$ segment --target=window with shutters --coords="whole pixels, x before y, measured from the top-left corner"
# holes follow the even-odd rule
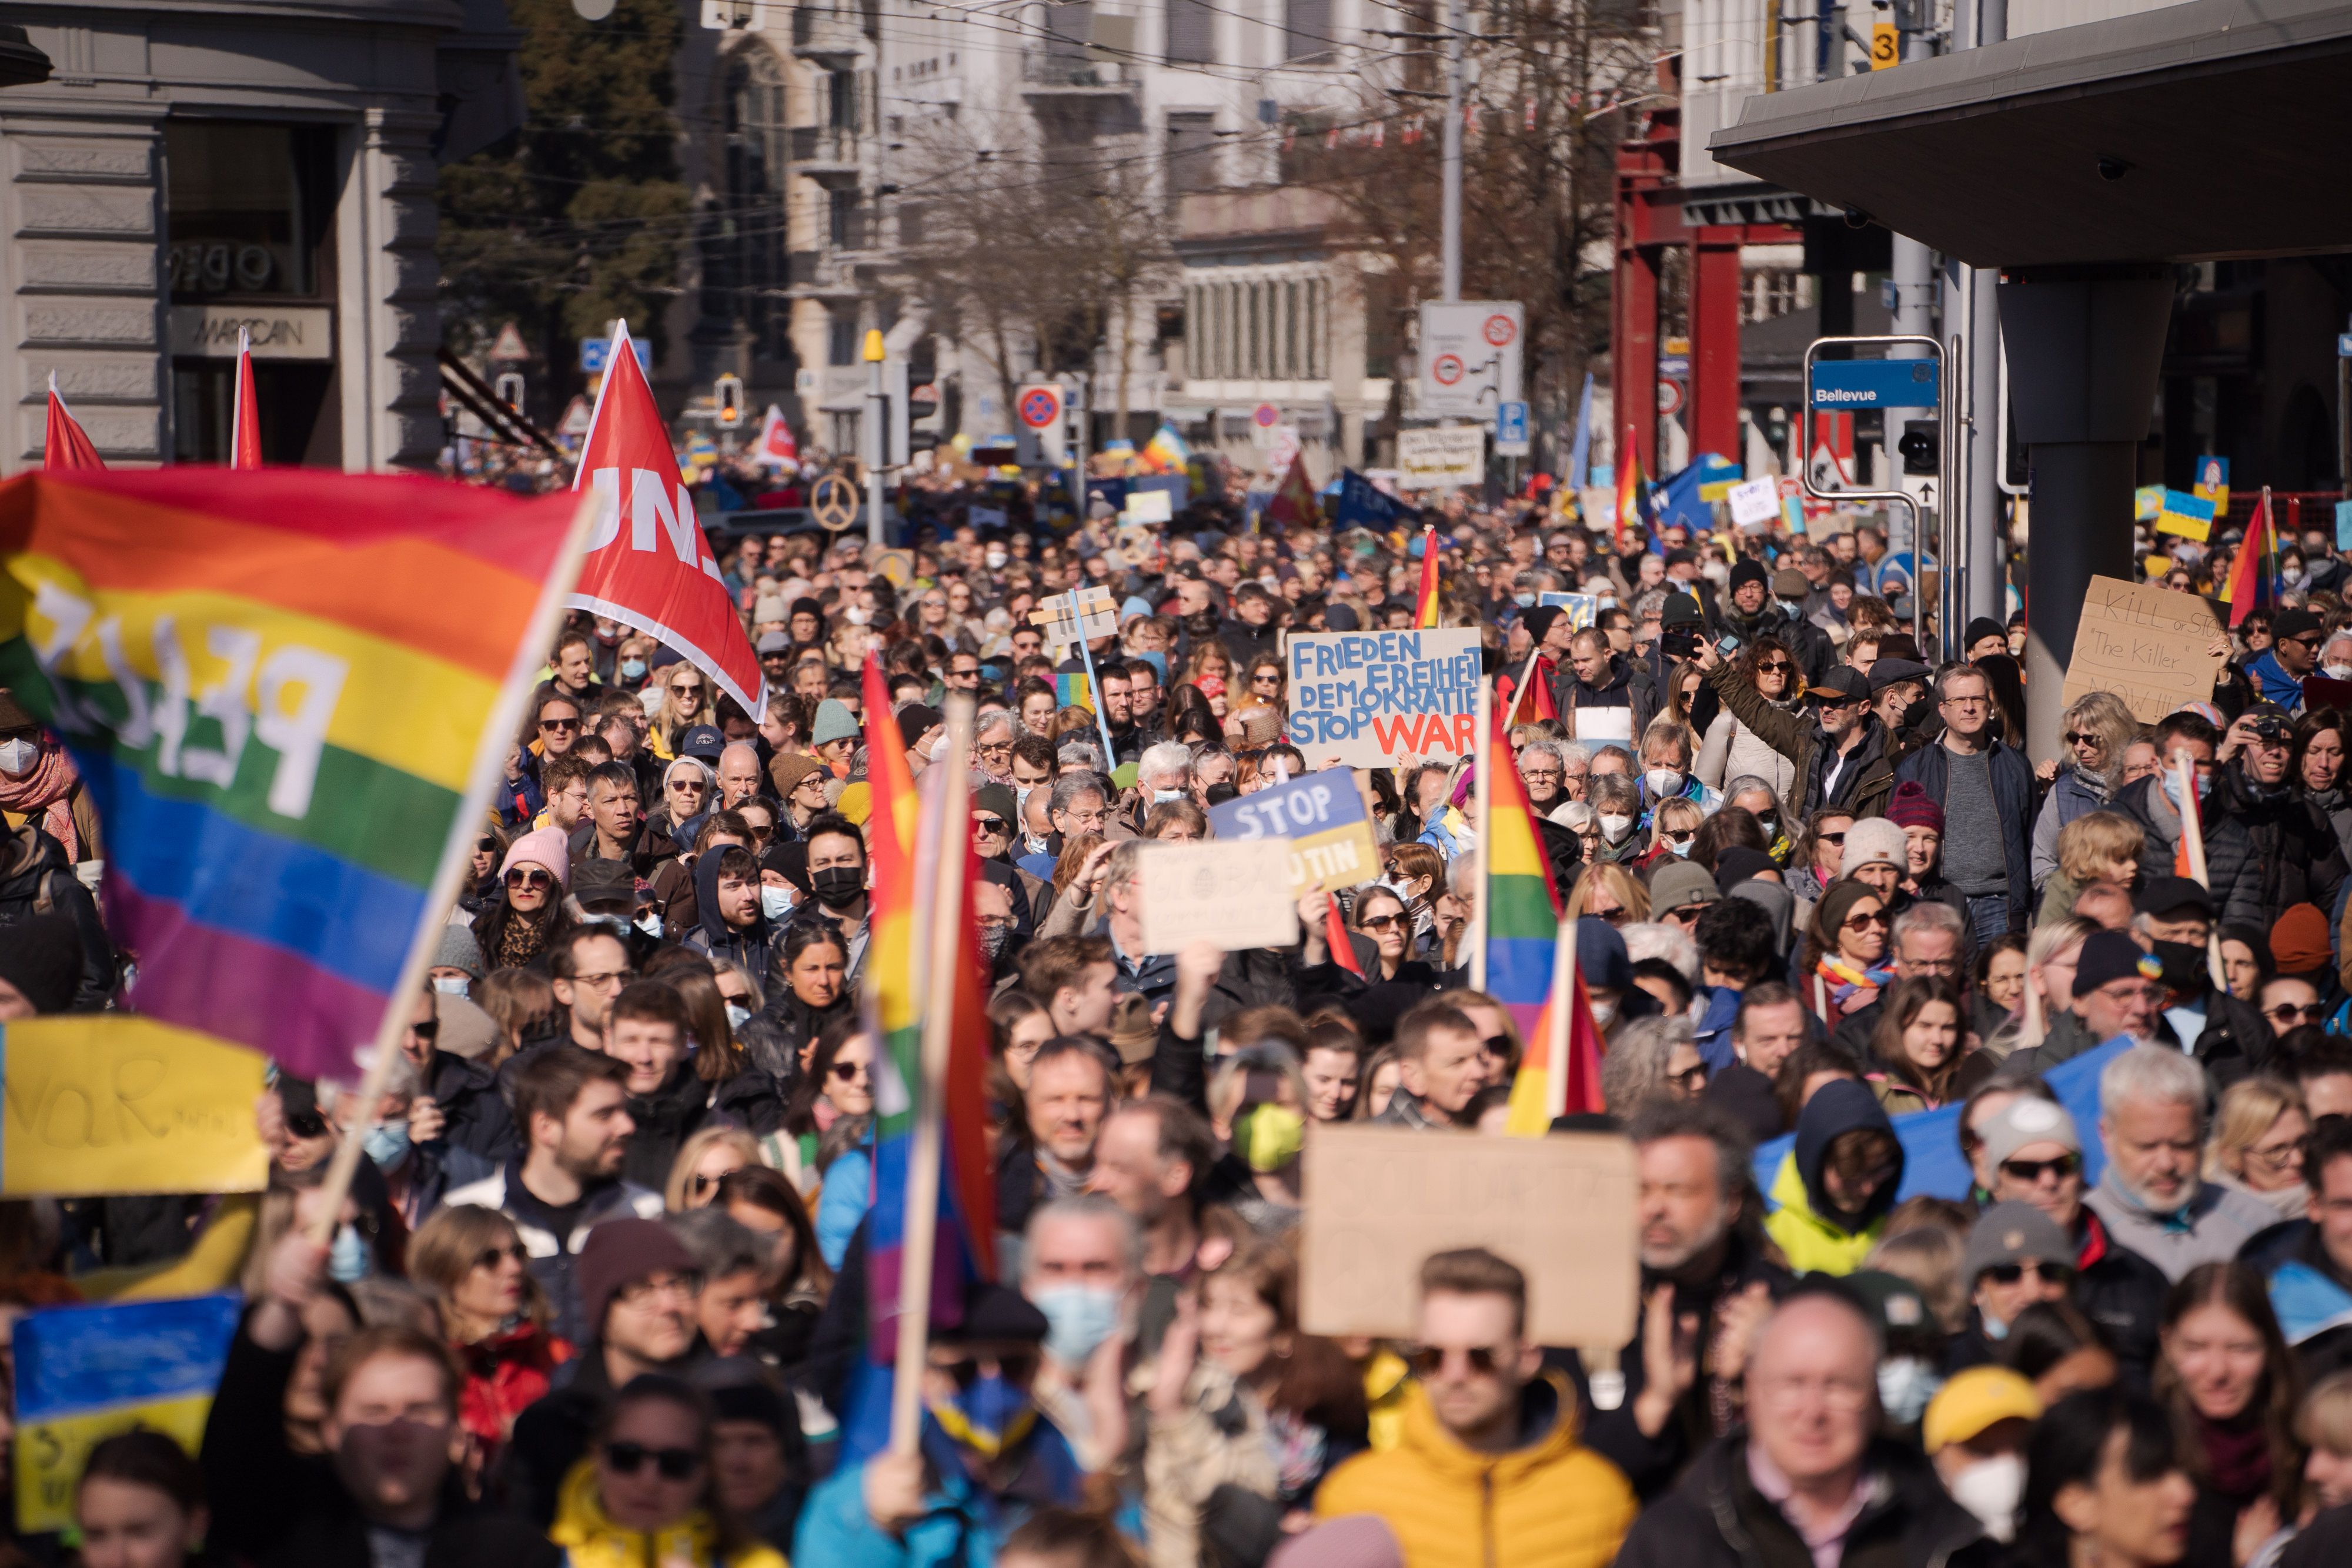
[[[1296,281],[1284,284],[1284,337],[1283,373],[1286,379],[1298,379],[1304,374],[1300,351],[1300,287]]]
[[[1262,374],[1261,355],[1261,313],[1263,290],[1261,285],[1254,282],[1247,285],[1247,340],[1244,373],[1254,380]]]
[[[1328,58],[1332,47],[1331,23],[1331,0],[1285,0],[1285,57],[1291,61]]]
[[[1208,64],[1215,62],[1214,24],[1215,7],[1207,0],[1167,0],[1166,21],[1167,37],[1166,57],[1170,64]]]

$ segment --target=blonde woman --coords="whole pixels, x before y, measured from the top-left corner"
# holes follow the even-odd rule
[[[504,1446],[520,1412],[548,1391],[553,1371],[574,1352],[551,1333],[551,1311],[516,1227],[503,1212],[477,1206],[456,1205],[441,1208],[421,1226],[407,1245],[406,1259],[411,1279],[431,1295],[439,1314],[442,1333],[467,1371],[460,1403],[460,1421],[483,1448],[486,1471]]]
[[[730,1125],[702,1127],[688,1136],[680,1145],[665,1186],[666,1211],[674,1214],[709,1206],[715,1199],[720,1181],[735,1171],[765,1163],[759,1141],[746,1129]]]
[[[2250,1194],[2274,1207],[2282,1219],[2304,1218],[2307,1206],[2301,1145],[2312,1124],[2299,1088],[2289,1082],[2263,1075],[2238,1081],[2222,1095],[2205,1154],[2204,1174],[2208,1180]]]
[[[681,662],[668,666],[658,676],[662,695],[646,741],[656,758],[666,762],[677,758],[685,733],[695,726],[710,724],[711,706],[709,678],[693,665]]]
[[[1676,858],[1687,858],[1706,815],[1697,802],[1685,798],[1676,798],[1660,801],[1653,813],[1651,837],[1645,852],[1636,865],[1646,873],[1652,873]]]
[[[2067,747],[2063,772],[2055,761],[2042,764],[2042,777],[2055,779],[2036,819],[2031,847],[2031,876],[2038,886],[2060,868],[2059,837],[2063,829],[2085,815],[2105,810],[2122,783],[2126,754],[2140,727],[2119,697],[2103,691],[2087,694],[2067,707],[2061,716],[2061,735]]]
[[[2069,915],[2036,927],[2027,944],[2025,986],[2019,1011],[1984,1040],[1983,1050],[2002,1060],[2016,1051],[2039,1046],[2048,1033],[2053,1015],[2070,1008],[2076,963],[2084,939],[2097,927],[2087,921]]]
[[[1590,866],[1570,894],[1562,919],[1572,921],[1589,915],[1620,926],[1649,919],[1649,895],[1646,887],[1622,864],[1600,863]]]

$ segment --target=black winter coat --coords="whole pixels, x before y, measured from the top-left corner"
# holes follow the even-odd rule
[[[2243,823],[2252,847],[2262,930],[2269,931],[2287,907],[2304,902],[2316,904],[2324,914],[2330,914],[2347,871],[2342,848],[2327,815],[2305,797],[2282,789],[2274,794],[2260,789],[2245,778],[2241,760],[2216,770],[2207,806],[2207,819],[2225,818]]]
[[[91,894],[79,883],[62,843],[30,819],[12,833],[0,834],[0,928],[45,914],[55,913],[71,916],[80,939],[83,963],[69,1009],[78,1013],[102,1009],[114,989],[117,977],[114,951]]]
[[[1760,1495],[1748,1476],[1746,1428],[1737,1428],[1707,1448],[1673,1493],[1649,1505],[1634,1523],[1616,1559],[1616,1568],[1814,1568],[1811,1551],[1777,1507]],[[1883,1439],[1874,1442],[1864,1465],[1874,1478],[1874,1494],[1847,1532],[1840,1568],[1989,1568],[1996,1550],[1978,1521],[1946,1493],[1926,1458],[1915,1448]]]

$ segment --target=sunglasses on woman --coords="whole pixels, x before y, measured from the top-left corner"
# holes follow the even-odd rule
[[[503,883],[508,889],[545,891],[554,887],[553,878],[545,871],[535,867],[517,866],[504,873]]]
[[[1890,925],[1889,919],[1883,911],[1854,914],[1843,923],[1845,929],[1859,931],[1874,926],[1884,928]]]
[[[2032,1271],[2039,1280],[2063,1288],[2072,1282],[2075,1271],[2070,1266],[2047,1262],[2028,1261],[2023,1263],[1997,1264],[1985,1269],[1979,1277],[2003,1286],[2014,1285],[2021,1281],[2028,1270]]]
[[[2315,1003],[2302,1005],[2282,1003],[2267,1009],[2265,1014],[2283,1029],[2293,1027],[2297,1019],[2315,1024],[2321,1022],[2327,1013],[2325,1003]]]
[[[1784,659],[1759,664],[1757,668],[1759,674],[1785,674],[1794,667],[1790,662]]]
[[[526,1248],[519,1241],[509,1246],[486,1248],[474,1260],[474,1268],[495,1270],[503,1262],[510,1259],[520,1266],[528,1266],[529,1255]]]
[[[1403,917],[1396,913],[1364,918],[1360,924],[1360,928],[1368,932],[1378,932],[1387,930],[1399,925]]]
[[[688,683],[671,685],[668,689],[674,695],[698,695],[702,689],[700,683]]]
[[[636,1475],[649,1460],[653,1462],[662,1479],[677,1482],[692,1479],[702,1468],[702,1457],[693,1449],[679,1448],[653,1448],[635,1442],[618,1441],[607,1444],[604,1451],[604,1462],[621,1475]]]
[[[691,1191],[698,1197],[719,1186],[726,1178],[743,1167],[739,1166],[714,1176],[699,1173],[693,1175],[691,1178]]]
[[[829,1073],[834,1080],[844,1082],[852,1082],[865,1075],[867,1070],[866,1065],[861,1062],[837,1061],[830,1065]]]

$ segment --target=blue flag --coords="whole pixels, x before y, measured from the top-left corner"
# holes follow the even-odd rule
[[[1370,480],[1352,469],[1345,469],[1339,483],[1335,516],[1337,526],[1343,528],[1360,526],[1379,529],[1390,528],[1407,515],[1410,508],[1374,486]]]
[[[1563,483],[1571,491],[1579,490],[1586,485],[1591,433],[1591,423],[1594,377],[1589,371],[1584,379],[1569,462]]]

